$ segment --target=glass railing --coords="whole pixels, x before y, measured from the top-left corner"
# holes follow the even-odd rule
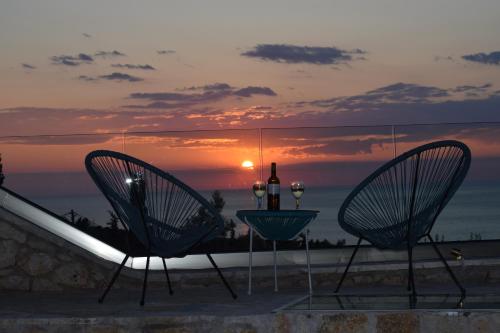
[[[210,199],[214,190],[219,190],[225,202],[223,213],[232,226],[226,236],[246,243],[247,228],[234,216],[237,209],[255,209],[256,203],[251,190],[252,183],[258,179],[268,179],[270,162],[277,162],[282,188],[281,198],[282,208],[293,208],[295,202],[289,190],[289,183],[294,180],[304,180],[306,188],[300,208],[320,210],[319,216],[311,225],[311,238],[316,241],[315,247],[350,245],[356,240],[340,228],[337,222],[338,209],[351,190],[378,167],[396,155],[427,142],[445,139],[455,139],[465,142],[472,150],[473,158],[471,169],[464,184],[443,212],[433,230],[433,234],[439,241],[493,239],[500,239],[500,134],[500,123],[467,123],[460,124],[348,127],[332,127],[186,131],[145,132],[75,135],[9,136],[0,138],[0,146],[6,178],[4,186],[64,217],[69,223],[87,226],[111,227],[116,221],[107,202],[85,171],[84,158],[92,150],[105,149],[123,152],[143,160],[171,173]]]

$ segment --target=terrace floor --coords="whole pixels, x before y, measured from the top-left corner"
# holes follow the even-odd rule
[[[139,306],[140,290],[112,290],[103,304],[96,303],[101,291],[75,292],[0,292],[0,332],[137,332],[307,332],[336,332],[337,328],[347,332],[402,332],[401,327],[408,327],[408,332],[423,332],[438,328],[453,329],[454,333],[475,331],[494,332],[500,327],[500,296],[500,286],[472,287],[467,288],[471,303],[466,297],[464,310],[456,309],[454,301],[459,299],[452,285],[422,288],[423,293],[441,294],[452,293],[456,296],[438,296],[437,309],[427,305],[420,309],[409,310],[403,296],[396,302],[387,295],[401,292],[400,288],[384,288],[344,289],[345,293],[378,294],[373,298],[344,298],[344,302],[355,306],[341,311],[337,303],[328,301],[324,304],[325,296],[316,296],[313,300],[316,311],[308,311],[304,302],[295,302],[305,295],[305,290],[285,290],[276,293],[270,290],[257,290],[252,296],[248,296],[245,290],[238,290],[238,300],[233,300],[225,289],[212,288],[184,290],[174,290],[175,294],[171,296],[164,290],[149,289],[144,307]],[[327,295],[331,290],[316,291],[316,295]],[[491,295],[479,300],[475,295]],[[388,322],[393,322],[386,329],[381,330]],[[442,303],[442,298],[450,301]]]

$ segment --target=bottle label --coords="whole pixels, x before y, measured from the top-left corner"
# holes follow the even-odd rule
[[[268,184],[267,187],[267,193],[271,195],[275,195],[280,193],[280,184]]]

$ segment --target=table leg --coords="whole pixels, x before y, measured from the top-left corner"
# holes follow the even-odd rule
[[[276,292],[278,291],[277,276],[277,259],[276,246],[276,242],[274,239],[273,243],[273,247],[274,263],[274,281],[275,286],[274,291]]]
[[[248,283],[248,295],[251,295],[252,290],[252,262],[253,242],[253,229],[250,225],[249,234],[249,250],[250,248],[249,255],[249,264]]]
[[[308,275],[309,290],[309,294],[312,295],[312,281],[311,274],[310,261],[309,246],[308,244],[309,240],[308,235],[309,233],[309,229],[307,229],[305,234],[306,252],[307,265]]]

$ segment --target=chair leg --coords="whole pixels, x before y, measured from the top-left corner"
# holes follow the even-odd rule
[[[253,229],[250,225],[249,227],[249,262],[248,281],[248,295],[251,295],[252,291],[252,270],[253,244]]]
[[[356,246],[354,250],[343,274],[339,282],[335,291],[337,294],[345,278],[349,268],[360,246],[362,239],[363,238],[359,238],[359,239]]]
[[[408,245],[408,261],[409,265],[408,272],[408,288],[407,286],[408,291],[411,291],[411,296],[413,300],[415,300],[417,295],[416,290],[414,278],[413,261],[413,255],[412,257],[413,252],[413,248]]]
[[[234,300],[235,299],[237,298],[237,296],[233,291],[228,283],[224,277],[222,273],[216,264],[212,257],[208,252],[207,254],[207,256],[213,266],[217,271],[224,284],[231,294]]]
[[[162,258],[164,269],[166,276],[167,281],[169,290],[169,294],[172,295],[173,295],[173,291],[171,287],[171,284],[167,268],[165,261],[165,258]]]
[[[143,285],[142,295],[141,299],[140,304],[142,307],[144,304],[145,296],[147,281],[149,266],[150,257],[148,254],[147,259],[145,271],[145,275]]]
[[[98,303],[103,303],[104,299],[114,283],[119,274],[120,274],[121,270],[125,264],[129,257],[128,253],[123,260],[119,267],[114,274],[110,282],[104,292],[98,300]]]
[[[410,247],[408,245],[407,249],[408,257],[408,273],[407,286],[407,290],[409,293],[412,289],[411,279],[412,267],[412,256]]]
[[[429,239],[435,251],[438,255],[453,280],[461,292],[461,296],[465,298],[466,292],[466,291],[459,282],[446,261],[446,260],[441,253],[438,248],[431,236],[428,234],[427,236]]]
[[[460,299],[457,303],[456,307],[459,309],[463,309],[464,307],[465,295],[462,295]]]
[[[335,296],[336,299],[338,303],[341,310],[345,310],[345,308],[341,299],[339,296]]]
[[[273,257],[274,275],[274,291],[277,292],[278,290],[277,272],[277,260],[276,245],[276,241],[273,241]]]
[[[308,238],[309,230],[308,228],[305,233],[306,255],[307,264],[308,276],[309,291],[309,295],[312,295],[313,291],[312,286],[311,267],[310,257],[309,248],[309,242]]]
[[[416,307],[417,301],[417,297],[410,293],[408,295],[409,308],[411,309],[415,309]]]

